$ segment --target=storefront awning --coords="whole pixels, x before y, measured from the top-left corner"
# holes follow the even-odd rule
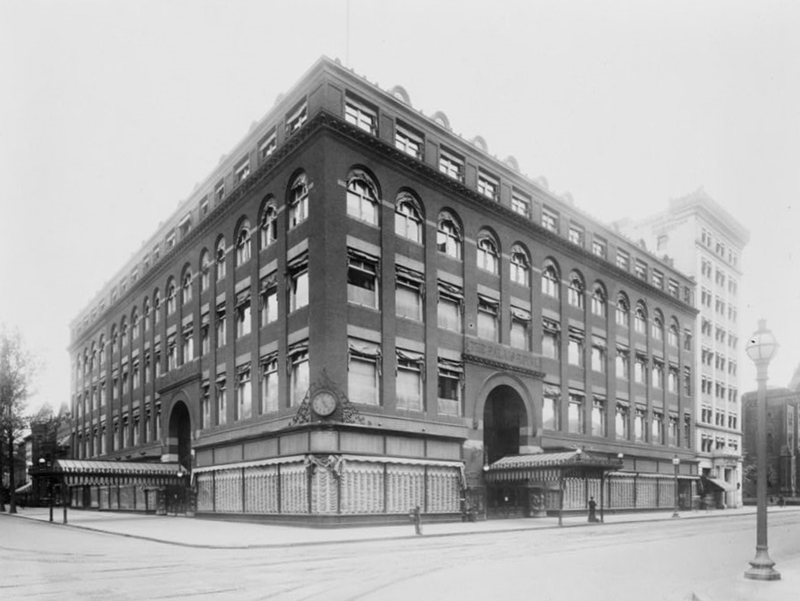
[[[62,478],[67,485],[107,485],[116,484],[161,485],[177,483],[181,475],[186,473],[178,463],[79,460],[69,459],[58,459],[50,466],[35,466],[29,471],[33,477],[51,477]]]
[[[621,468],[621,460],[590,454],[579,450],[574,451],[506,456],[485,467],[485,478],[487,482],[503,482],[527,480],[543,482],[548,481],[557,481],[563,478],[576,477],[592,477],[599,478],[606,472],[614,471]]]
[[[716,491],[731,492],[735,491],[734,485],[728,483],[721,479],[707,477],[703,477],[701,480],[704,489],[710,492]]]

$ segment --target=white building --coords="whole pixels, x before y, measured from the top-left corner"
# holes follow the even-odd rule
[[[699,313],[697,317],[694,351],[696,355],[695,388],[699,393],[694,395],[696,427],[695,449],[698,454],[700,473],[717,481],[724,490],[719,490],[716,499],[731,508],[741,505],[742,417],[738,370],[743,357],[744,339],[738,317],[740,312],[741,254],[749,239],[749,232],[701,188],[685,197],[671,200],[667,210],[639,221],[623,220],[616,225],[635,241],[642,241],[652,252],[669,257],[676,268],[694,278],[697,284],[695,299]]]

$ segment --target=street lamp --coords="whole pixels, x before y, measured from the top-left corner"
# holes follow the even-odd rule
[[[675,455],[672,460],[672,462],[674,469],[674,510],[672,518],[680,518],[678,511],[679,507],[679,499],[678,476],[680,461],[680,459]]]
[[[757,438],[756,442],[757,456],[757,540],[755,557],[750,563],[751,567],[745,571],[744,576],[749,579],[760,580],[779,580],[781,577],[779,572],[772,567],[776,564],[769,558],[767,539],[767,460],[766,437],[766,389],[768,366],[778,349],[778,344],[773,334],[766,326],[766,319],[758,321],[758,329],[752,336],[746,346],[746,352],[756,365],[758,389],[757,396]]]

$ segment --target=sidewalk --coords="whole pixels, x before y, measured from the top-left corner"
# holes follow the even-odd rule
[[[334,529],[323,529],[244,522],[226,521],[91,510],[68,510],[68,525],[62,525],[63,508],[54,508],[54,526],[78,528],[187,547],[221,549],[277,548],[291,546],[347,543],[415,538],[413,525],[371,526]],[[798,598],[800,587],[800,557],[782,561],[778,568],[783,578],[779,581],[763,583],[741,579],[713,582],[698,588],[690,599],[697,601],[780,601]],[[423,524],[423,536],[428,537],[443,537],[496,532],[522,531],[559,528],[557,517],[537,519],[517,519]],[[749,506],[736,509],[680,512],[680,520],[709,519],[713,520],[751,514],[755,519],[756,507]],[[613,524],[665,521],[672,520],[672,511],[605,515],[605,524]],[[21,508],[16,515],[0,514],[0,519],[4,516],[49,522],[49,508]],[[597,527],[601,525],[587,523],[586,516],[570,516],[563,519],[564,528]],[[800,521],[800,507],[770,508],[769,514],[781,512],[794,513]]]

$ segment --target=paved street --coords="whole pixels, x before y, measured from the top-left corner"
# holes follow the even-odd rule
[[[693,590],[715,600],[714,592],[744,580],[740,576],[755,552],[755,515],[732,514],[728,517],[613,523],[589,526],[479,532],[454,536],[427,536],[278,547],[209,549],[170,544],[4,516],[0,516],[0,599],[179,599],[193,597],[211,599],[326,599],[439,599],[488,600],[523,595],[540,600],[685,600]],[[786,567],[780,591],[800,589],[800,511],[770,511],[770,552],[779,570]],[[175,518],[142,518],[158,520],[162,528],[224,528],[272,531],[272,526],[213,523]],[[741,597],[752,600],[773,599],[774,583],[747,583]],[[363,532],[381,533],[382,529],[358,529]],[[106,516],[107,520],[130,518]],[[320,532],[320,537],[336,536]]]

